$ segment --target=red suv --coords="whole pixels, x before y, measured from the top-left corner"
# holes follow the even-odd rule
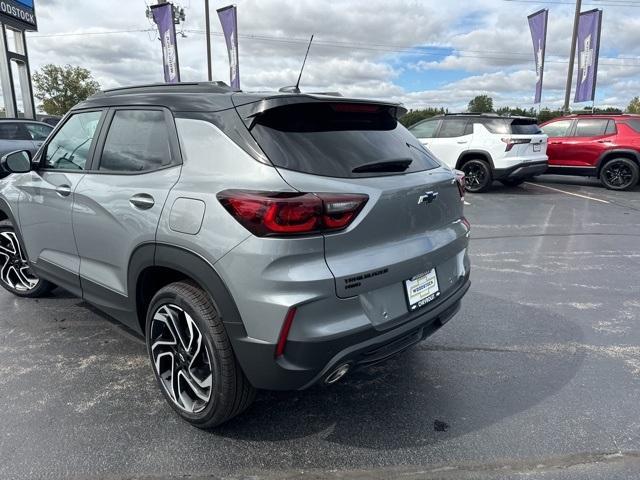
[[[605,187],[615,190],[628,190],[637,184],[640,176],[640,115],[620,114],[590,114],[588,115],[572,115],[555,119],[541,125],[542,130],[549,136],[547,152],[549,159],[549,167],[546,173],[593,176],[598,178]]]

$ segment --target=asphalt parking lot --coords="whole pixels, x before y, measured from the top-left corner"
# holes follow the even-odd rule
[[[0,292],[0,478],[201,478],[298,478],[304,471],[307,478],[636,478],[640,467],[640,190],[612,193],[582,178],[543,177],[515,189],[496,186],[489,194],[468,195],[467,215],[472,224],[472,286],[459,315],[431,338],[390,362],[352,374],[336,386],[291,393],[262,392],[247,413],[212,433],[200,431],[179,420],[164,401],[154,382],[143,342],[60,289],[41,301],[20,300]]]

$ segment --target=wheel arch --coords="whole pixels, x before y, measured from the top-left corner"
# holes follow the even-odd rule
[[[640,167],[640,154],[634,150],[628,149],[618,149],[614,150],[610,150],[603,153],[598,160],[597,165],[597,178],[600,178],[600,176],[602,169],[607,162],[616,158],[625,158],[629,159],[633,161]]]
[[[456,163],[456,169],[459,169],[465,163],[470,160],[475,159],[479,159],[484,160],[488,162],[492,170],[496,170],[490,153],[484,150],[468,150],[462,153],[461,153]]]
[[[178,281],[190,281],[196,284],[206,292],[216,308],[221,319],[225,325],[232,324],[237,327],[243,326],[238,309],[225,284],[211,263],[196,253],[182,247],[165,244],[147,244],[138,247],[132,256],[129,265],[129,298],[134,302],[132,306],[136,313],[140,332],[144,334],[146,319],[146,310],[155,293],[168,284]]]

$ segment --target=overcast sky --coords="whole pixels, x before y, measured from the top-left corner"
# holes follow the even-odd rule
[[[569,0],[548,0],[544,2],[500,0],[349,0],[329,1],[307,0],[237,0],[239,23],[239,46],[242,89],[275,89],[295,82],[309,36],[316,34],[301,85],[303,90],[339,91],[346,95],[383,98],[401,101],[411,108],[442,106],[462,111],[473,96],[484,93],[493,96],[496,106],[531,107],[535,80],[533,52],[526,16],[541,8],[550,8],[543,106],[558,107],[563,101],[574,7]],[[157,82],[163,80],[161,46],[154,32],[142,31],[153,27],[145,16],[146,0],[73,1],[67,0],[36,0],[39,31],[27,34],[33,71],[47,63],[79,65],[90,69],[104,88],[131,84]],[[632,97],[640,94],[640,0],[600,0],[587,3],[582,9],[604,8],[602,41],[596,105],[626,106]],[[204,25],[204,0],[181,0],[174,3],[185,8],[187,21],[177,28],[184,30],[185,37],[178,36],[182,81],[206,80],[206,63]],[[213,32],[214,78],[229,82],[228,62],[220,25],[214,10],[229,3],[211,0]]]

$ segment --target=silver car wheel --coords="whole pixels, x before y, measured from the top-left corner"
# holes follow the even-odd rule
[[[28,292],[34,289],[38,286],[39,280],[30,270],[26,257],[22,249],[15,233],[10,231],[0,232],[0,279],[4,284],[17,291],[22,292]]]
[[[154,314],[151,326],[151,356],[155,370],[166,393],[177,407],[189,413],[199,413],[207,407],[211,398],[212,386],[212,379],[211,358],[201,332],[192,317],[181,308],[173,304],[166,304],[159,307]]]

